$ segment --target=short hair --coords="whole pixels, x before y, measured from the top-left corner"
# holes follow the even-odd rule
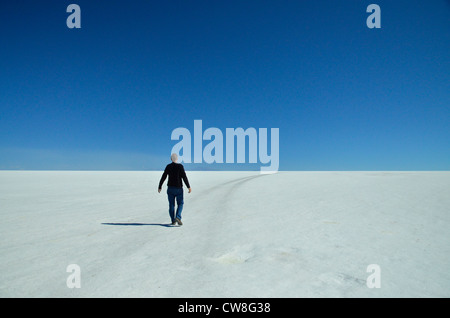
[[[178,159],[178,155],[175,153],[173,153],[172,152],[171,157],[172,162],[177,162]]]

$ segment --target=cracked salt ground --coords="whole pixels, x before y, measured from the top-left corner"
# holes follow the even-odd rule
[[[187,172],[194,192],[185,195],[182,228],[165,227],[169,220],[166,196],[150,190],[157,187],[161,172],[88,172],[2,171],[0,175],[1,210],[0,239],[0,272],[0,296],[7,297],[363,297],[450,297],[450,236],[449,198],[450,172],[280,172],[269,176],[251,172]],[[369,264],[378,264],[381,269],[381,289],[369,289],[364,282],[370,274],[365,270]],[[81,271],[81,288],[69,289],[66,284],[68,264],[78,264]]]
[[[366,283],[365,279],[355,277],[344,273],[325,273],[318,276],[318,280],[326,284],[343,285],[365,285]]]
[[[227,264],[240,264],[248,261],[252,256],[252,254],[241,253],[237,252],[231,252],[223,255],[214,259],[213,260],[218,263]]]
[[[247,262],[283,262],[290,262],[295,261],[295,253],[298,253],[298,249],[294,248],[282,248],[280,249],[263,247],[247,246],[237,246],[232,250],[221,255],[210,259],[215,262],[223,264],[241,264]]]

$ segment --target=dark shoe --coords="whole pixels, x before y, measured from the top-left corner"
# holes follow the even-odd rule
[[[180,219],[176,218],[176,223],[177,221],[178,225],[181,225],[179,226],[183,225],[183,224]]]
[[[174,221],[176,220],[172,221],[171,225],[173,226],[176,225],[176,221]]]

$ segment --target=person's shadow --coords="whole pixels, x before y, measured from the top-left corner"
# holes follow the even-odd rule
[[[154,226],[171,227],[177,227],[170,224],[152,223],[101,223],[102,225],[106,225],[123,226]]]

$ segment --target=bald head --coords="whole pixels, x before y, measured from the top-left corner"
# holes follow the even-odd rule
[[[172,162],[176,163],[178,159],[178,155],[176,153],[172,153],[171,156],[171,158]]]

